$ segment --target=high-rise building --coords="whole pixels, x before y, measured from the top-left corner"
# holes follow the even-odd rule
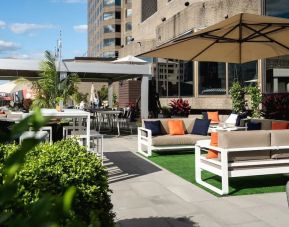
[[[121,16],[122,16],[121,30],[122,36],[121,34],[122,39],[121,44],[122,42],[122,47],[132,42],[132,4],[132,0],[122,0],[122,12]]]
[[[88,0],[88,57],[101,57],[114,58],[118,57],[118,51],[121,46],[121,0]]]

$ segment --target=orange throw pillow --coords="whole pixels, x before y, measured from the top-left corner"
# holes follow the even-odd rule
[[[210,145],[213,146],[218,146],[218,133],[216,132],[211,132],[211,141]],[[218,152],[214,150],[209,149],[206,157],[207,159],[218,158]]]
[[[182,120],[168,120],[168,124],[169,132],[170,135],[184,135],[185,133],[184,125]]]
[[[272,124],[272,130],[277,130],[288,129],[289,123],[285,122],[281,122],[273,121]]]
[[[220,122],[219,117],[219,113],[217,112],[207,112],[208,118],[209,119],[211,120],[211,123],[219,123]]]

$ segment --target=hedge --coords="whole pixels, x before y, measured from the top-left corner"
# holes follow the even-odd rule
[[[113,226],[114,213],[112,211],[112,204],[110,198],[111,192],[108,185],[108,178],[106,170],[101,164],[101,160],[91,153],[87,152],[85,148],[81,146],[74,140],[63,140],[52,145],[44,143],[37,146],[26,154],[24,166],[15,177],[15,181],[17,184],[17,190],[16,197],[11,206],[12,213],[23,213],[29,216],[31,209],[29,209],[39,198],[46,194],[57,196],[62,196],[69,187],[74,186],[76,189],[76,194],[73,201],[71,212],[67,215],[63,216],[59,222],[61,225],[94,226],[102,226],[106,227]],[[3,185],[3,164],[19,147],[16,145],[7,144],[9,145],[0,145],[0,167],[1,173],[0,177]]]

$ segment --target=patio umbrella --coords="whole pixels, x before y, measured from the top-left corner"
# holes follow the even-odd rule
[[[132,56],[133,55],[128,55],[128,56],[118,59],[114,61],[111,62],[116,63],[131,64],[146,64],[147,62],[139,58]]]
[[[15,93],[22,90],[27,90],[25,89],[32,87],[31,82],[25,81],[11,81],[0,85],[0,93],[8,93],[10,94]]]
[[[244,63],[259,59],[285,55],[289,55],[289,20],[281,18],[255,15],[245,13],[241,13],[214,25],[200,31],[175,40],[169,43],[163,45],[152,51],[142,54],[142,56],[186,60],[222,62],[237,63]]]
[[[94,85],[93,82],[91,86],[90,99],[90,103],[94,103],[95,91]]]

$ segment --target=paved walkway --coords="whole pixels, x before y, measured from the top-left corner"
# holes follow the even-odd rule
[[[106,138],[104,142],[106,159],[105,164],[109,170],[110,178],[110,187],[113,191],[112,200],[116,214],[117,227],[171,227],[206,226],[210,227],[225,226],[253,227],[257,226],[264,227],[269,226],[284,227],[289,226],[289,211],[285,193],[271,193],[246,196],[231,196],[218,198],[173,174],[153,164],[142,157],[135,153],[137,149],[137,136],[127,136],[119,138]]]

